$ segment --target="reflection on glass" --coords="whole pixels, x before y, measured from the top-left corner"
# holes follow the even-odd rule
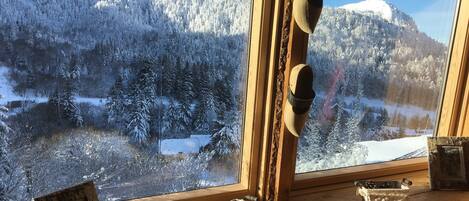
[[[92,179],[97,187],[100,200],[119,200],[238,183],[241,127],[244,103],[244,88],[251,1],[197,0],[193,1],[177,0],[51,0],[0,1],[0,129],[0,200],[26,200]]]
[[[443,83],[449,42],[456,5],[456,1],[436,0],[421,2],[389,0],[367,0],[363,1],[349,0],[325,1],[325,7],[314,34],[310,38],[308,56],[308,63],[314,66],[315,76],[314,87],[317,93],[310,114],[310,118],[305,127],[299,141],[296,172],[300,173],[417,157],[426,155],[426,137],[433,134]]]

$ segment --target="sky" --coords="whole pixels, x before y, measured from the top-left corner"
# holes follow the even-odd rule
[[[448,44],[450,37],[452,29],[453,21],[457,0],[387,0],[388,3],[392,4],[400,10],[410,15],[415,21],[420,31],[424,32],[431,37],[443,43]],[[324,0],[325,6],[332,7],[338,7],[350,3],[360,2],[362,0]]]

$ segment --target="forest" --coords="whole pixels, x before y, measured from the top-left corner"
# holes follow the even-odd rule
[[[249,40],[250,1],[190,0],[79,0],[0,0],[0,160],[3,168],[0,172],[0,200],[26,200],[89,180],[95,181],[101,200],[120,200],[229,184],[238,182],[241,143]],[[308,61],[314,68],[316,98],[303,136],[300,140],[298,164],[306,164],[296,170],[307,171],[334,167],[338,164],[353,165],[366,162],[367,148],[361,141],[383,141],[431,132],[443,80],[443,72],[447,46],[419,31],[411,17],[397,10],[396,22],[339,8],[325,8],[315,34],[310,37]],[[351,161],[327,161],[325,156],[335,155],[338,159],[348,154]],[[320,164],[310,168],[308,161]]]

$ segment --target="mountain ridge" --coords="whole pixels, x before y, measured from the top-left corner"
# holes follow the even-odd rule
[[[354,12],[360,13],[366,15],[376,15],[389,22],[403,27],[409,28],[413,30],[417,30],[417,26],[415,22],[412,17],[398,9],[397,7],[390,3],[384,0],[365,0],[355,3],[351,3],[340,6],[339,8]]]

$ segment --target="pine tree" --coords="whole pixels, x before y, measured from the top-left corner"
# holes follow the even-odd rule
[[[326,147],[327,153],[339,153],[343,151],[342,143],[343,137],[342,139],[343,130],[342,126],[343,122],[342,117],[343,119],[343,110],[342,108],[338,108],[335,121],[332,128],[329,133],[327,138]]]
[[[174,134],[175,133],[179,133],[183,131],[184,129],[183,121],[182,123],[180,120],[182,117],[181,110],[180,107],[182,106],[173,100],[172,99],[169,103],[167,111],[165,114],[168,127],[167,126],[167,131],[168,131]]]
[[[223,119],[224,117],[225,112],[229,112],[233,110],[234,108],[233,94],[232,92],[231,81],[232,80],[225,76],[223,80],[216,80],[213,87],[214,87],[214,92],[215,104],[217,107],[215,108],[218,116],[218,119]]]
[[[142,145],[147,143],[150,135],[150,112],[152,108],[156,105],[156,100],[157,100],[155,83],[156,79],[156,75],[152,69],[152,63],[148,61],[143,61],[143,68],[141,69],[131,87],[130,101],[131,103],[129,118],[127,121],[127,132],[134,142]]]
[[[116,81],[110,90],[109,94],[107,98],[106,106],[108,113],[108,123],[112,123],[118,127],[119,128],[124,128],[125,121],[127,113],[128,102],[127,98],[126,89],[124,83],[124,76],[125,75],[121,74]]]
[[[375,122],[376,128],[377,132],[378,131],[382,130],[384,126],[386,126],[389,120],[389,116],[387,110],[385,108],[381,108],[383,109],[379,110],[379,114],[378,115]]]
[[[75,126],[81,127],[83,124],[83,119],[81,115],[81,112],[78,106],[75,102],[74,98],[75,94],[74,80],[70,78],[67,78],[62,95],[63,95],[61,99],[61,103],[60,103],[63,108],[63,111],[64,117],[73,122]]]
[[[352,110],[350,115],[345,125],[346,127],[345,132],[348,138],[349,139],[345,141],[347,145],[345,147],[350,148],[355,145],[355,143],[360,141],[361,139],[360,133],[361,133],[360,127],[360,123],[363,119],[364,115],[363,109],[361,104],[361,100],[363,96],[363,85],[361,81],[359,81],[357,86],[357,90],[355,94],[355,99],[352,104]],[[362,79],[357,79],[360,80]]]
[[[8,139],[7,135],[12,131],[4,121],[7,117],[6,113],[8,112],[8,109],[3,106],[0,106],[0,201],[17,200],[26,200],[27,195],[26,190],[26,180],[24,172],[21,166],[14,159],[11,153],[11,149],[9,148]]]
[[[193,79],[192,71],[190,69],[189,64],[186,64],[186,67],[181,71],[185,74],[179,78],[182,86],[181,89],[182,94],[180,96],[180,116],[179,121],[180,121],[184,131],[191,131],[193,127],[192,126],[192,103],[194,98]]]
[[[213,158],[224,161],[225,160],[230,159],[234,156],[239,153],[241,144],[240,143],[241,136],[240,127],[240,123],[239,116],[231,112],[228,116],[227,121],[222,122],[222,128],[218,131],[212,134],[210,142],[205,148],[207,150],[213,153]]]
[[[212,123],[215,119],[216,115],[215,110],[215,102],[211,87],[207,79],[207,71],[201,71],[199,75],[201,79],[198,79],[198,85],[200,88],[197,93],[198,101],[195,107],[193,115],[193,126],[195,130],[203,132],[207,132],[210,130]]]
[[[75,102],[74,98],[78,90],[77,85],[78,80],[79,82],[79,76],[80,70],[76,65],[70,68],[60,67],[57,72],[55,77],[56,81],[55,85],[56,87],[54,91],[49,98],[48,102],[56,108],[56,112],[58,116],[58,119],[62,119],[62,115],[66,119],[71,122],[76,126],[81,127],[83,124],[83,119],[81,115],[81,112],[78,106]]]
[[[142,97],[143,92],[136,87],[132,89],[133,94],[132,95],[132,103],[131,114],[129,115],[129,119],[127,125],[127,130],[128,134],[132,139],[135,142],[139,144],[145,144],[149,138],[150,126],[150,107],[149,103],[145,101],[144,97]]]
[[[303,143],[298,148],[298,160],[303,161],[308,161],[317,160],[321,158],[325,152],[324,144],[326,140],[321,132],[319,123],[313,120],[312,113],[309,114],[309,119],[306,124],[302,132],[303,134],[300,143]]]

